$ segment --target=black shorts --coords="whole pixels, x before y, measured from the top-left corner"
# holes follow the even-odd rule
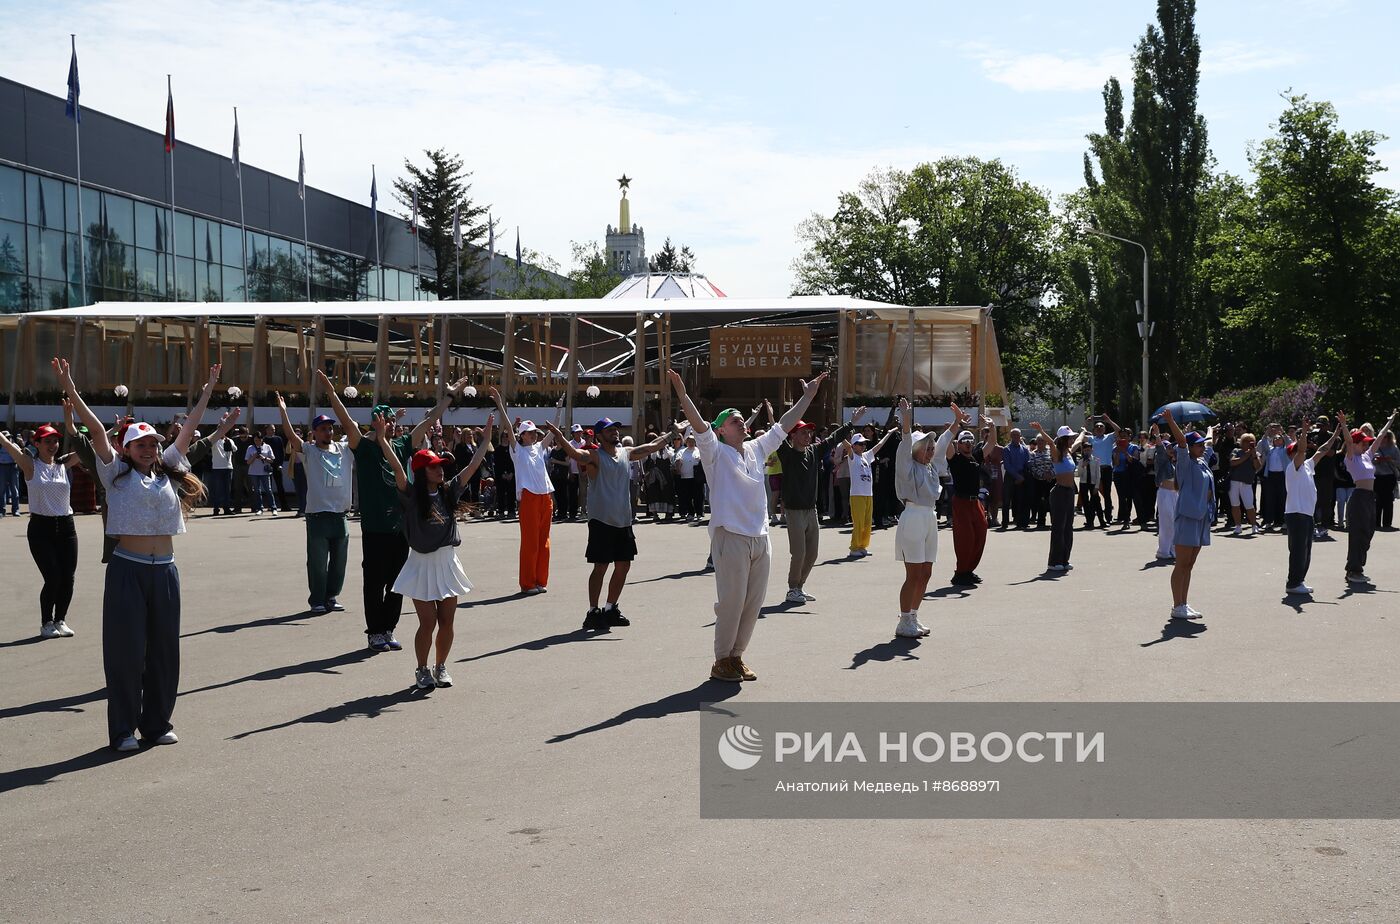
[[[586,561],[592,564],[633,561],[638,551],[632,527],[615,527],[590,518],[588,522],[588,538],[586,550]]]

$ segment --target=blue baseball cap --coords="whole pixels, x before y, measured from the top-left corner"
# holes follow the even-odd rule
[[[614,427],[619,427],[623,426],[621,423],[605,417],[597,421],[594,427],[595,432]]]
[[[312,430],[324,424],[329,424],[334,425],[334,419],[326,415],[317,415],[313,420],[311,426]]]
[[[1199,444],[1205,442],[1205,437],[1195,431],[1191,431],[1185,434],[1185,442],[1189,445]]]

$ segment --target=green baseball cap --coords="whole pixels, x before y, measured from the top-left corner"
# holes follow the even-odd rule
[[[371,416],[383,416],[387,418],[393,418],[395,414],[395,410],[388,404],[377,404],[372,407]]]
[[[721,411],[717,417],[712,421],[712,429],[718,430],[731,416],[738,415],[742,413],[736,408],[731,407]]]

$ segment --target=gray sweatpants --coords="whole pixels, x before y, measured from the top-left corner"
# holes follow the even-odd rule
[[[791,555],[791,559],[788,577],[788,585],[790,589],[804,586],[817,560],[820,528],[816,509],[797,510],[789,509],[786,512],[786,528]]]
[[[711,533],[711,554],[714,565],[717,593],[714,651],[716,659],[741,656],[750,639],[764,599],[770,570],[771,554],[768,536],[750,537],[717,528]]]
[[[114,554],[107,566],[103,607],[103,659],[107,687],[109,739],[114,744],[138,730],[149,741],[172,730],[171,718],[176,702],[179,677],[180,583],[176,564],[141,564]]]

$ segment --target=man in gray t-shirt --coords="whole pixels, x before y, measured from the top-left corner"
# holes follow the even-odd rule
[[[666,433],[649,443],[633,447],[621,447],[621,424],[604,417],[595,424],[594,431],[597,445],[572,445],[554,424],[546,424],[557,442],[578,465],[583,476],[588,479],[588,537],[586,560],[594,566],[588,580],[589,609],[583,624],[584,630],[607,631],[613,626],[626,626],[631,623],[619,610],[617,604],[637,549],[632,527],[633,514],[630,490],[630,463],[662,448],[670,436]],[[605,607],[599,608],[599,600],[609,564],[613,568]]]
[[[326,415],[317,415],[310,429],[312,439],[303,441],[295,432],[290,422],[285,402],[279,392],[277,397],[287,448],[303,455],[307,484],[307,499],[305,520],[307,539],[308,602],[313,613],[344,610],[336,598],[343,588],[348,550],[348,531],[346,517],[351,505],[351,485],[353,473],[353,455],[344,441],[333,442],[334,421]]]

